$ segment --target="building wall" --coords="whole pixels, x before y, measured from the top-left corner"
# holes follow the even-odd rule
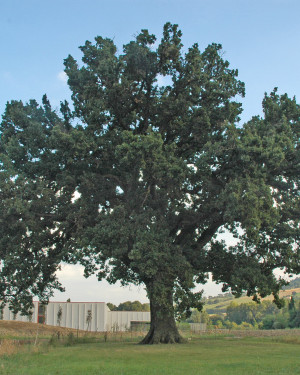
[[[8,306],[5,306],[3,310],[2,317],[3,315],[3,320],[13,320],[27,322],[37,322],[38,316],[38,302],[33,302],[34,306],[34,307],[32,310],[32,315],[28,316],[27,316],[22,315],[19,313],[15,316],[12,311],[9,310]]]
[[[137,321],[142,322],[150,322],[150,312],[125,311],[110,311],[108,312],[107,321],[107,330],[111,330],[122,331],[129,329],[130,329],[132,321],[137,322]]]
[[[54,326],[58,326],[71,328],[83,330],[96,331],[105,331],[105,322],[107,314],[108,309],[105,303],[93,303],[63,302],[49,302],[47,307],[46,318],[46,324]],[[61,310],[61,320],[58,319],[58,314],[60,308]]]
[[[87,303],[83,302],[50,302],[45,306],[44,313],[41,313],[41,310],[39,302],[34,302],[33,314],[31,321],[33,322],[43,321],[47,325],[64,327],[92,331],[102,331],[123,330],[130,329],[131,321],[138,322],[150,322],[150,312],[121,311],[110,311],[106,304],[102,302]],[[13,313],[9,309],[6,305],[3,312],[3,320],[30,321],[29,317],[18,314],[14,317]],[[59,320],[58,313],[61,308],[61,316]],[[89,322],[88,315],[91,318]]]

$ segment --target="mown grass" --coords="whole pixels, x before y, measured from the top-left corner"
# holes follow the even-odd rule
[[[265,337],[261,338],[253,337],[238,338],[222,336],[218,337],[210,337],[194,338],[186,344],[176,345],[141,346],[133,342],[118,342],[108,341],[88,342],[79,342],[72,346],[59,345],[41,346],[38,350],[32,351],[29,346],[16,354],[5,355],[0,358],[0,374],[11,375],[56,375],[82,374],[95,375],[166,375],[170,374],[209,375],[271,374],[300,374],[300,342],[299,337]]]

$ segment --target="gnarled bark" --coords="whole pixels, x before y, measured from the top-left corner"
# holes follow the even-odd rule
[[[140,343],[141,344],[177,343],[181,343],[185,341],[177,329],[175,320],[174,316],[173,297],[172,288],[165,290],[163,284],[153,286],[153,283],[149,288],[147,285],[147,289],[150,301],[151,317],[151,322],[150,329],[146,336]]]

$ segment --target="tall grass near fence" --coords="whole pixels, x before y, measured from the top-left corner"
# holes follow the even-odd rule
[[[185,344],[179,345],[159,345],[147,346],[137,345],[133,342],[109,341],[103,341],[88,342],[88,336],[83,336],[78,342],[70,345],[49,346],[42,351],[13,354],[1,357],[0,366],[0,375],[36,375],[45,374],[74,375],[84,374],[95,375],[186,375],[238,375],[247,373],[247,375],[268,374],[277,375],[290,374],[295,375],[300,374],[300,361],[299,357],[300,343],[299,338],[271,337],[247,337],[241,338],[221,336],[214,336],[193,338]]]
[[[48,347],[55,347],[72,346],[76,344],[95,343],[106,343],[115,342],[113,343],[130,342],[137,343],[142,340],[146,332],[135,331],[127,332],[117,331],[95,332],[89,332],[85,331],[64,329],[65,330],[55,330],[39,333],[38,326],[35,332],[33,329],[32,331],[0,332],[0,357],[5,355],[6,356],[18,353],[22,353],[25,349],[28,352],[33,352],[42,351]]]

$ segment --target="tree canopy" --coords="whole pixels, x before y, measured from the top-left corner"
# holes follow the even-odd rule
[[[187,49],[183,48],[179,26],[166,23],[161,41],[144,29],[119,52],[112,40],[98,36],[93,44],[88,41],[81,48],[82,64],[69,55],[65,60],[65,69],[72,94],[72,107],[66,102],[61,103],[60,113],[53,109],[45,95],[41,106],[34,99],[26,104],[16,100],[7,104],[1,125],[0,208],[0,269],[1,275],[0,298],[16,309],[27,310],[33,294],[47,300],[55,288],[62,288],[54,275],[61,262],[80,263],[85,266],[85,276],[96,274],[99,280],[105,278],[110,282],[145,284],[151,307],[151,328],[143,343],[176,342],[182,340],[175,327],[174,314],[189,314],[191,307],[202,308],[201,292],[193,293],[195,283],[204,284],[211,272],[215,281],[223,284],[223,289],[238,295],[245,291],[255,299],[273,293],[275,300],[279,305],[278,291],[284,281],[275,279],[273,269],[280,268],[290,273],[299,273],[299,156],[300,108],[295,99],[278,93],[277,88],[263,98],[264,117],[256,116],[242,126],[238,121],[243,108],[237,98],[244,95],[244,84],[238,80],[238,70],[230,68],[228,61],[223,59],[221,44],[211,44],[201,53],[197,44]],[[229,246],[216,235],[225,229],[236,238],[237,245]]]

